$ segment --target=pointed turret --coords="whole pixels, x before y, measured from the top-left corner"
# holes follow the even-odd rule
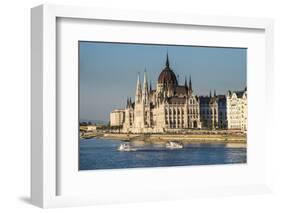
[[[192,92],[192,87],[191,74],[189,77],[189,88]]]
[[[212,96],[211,89],[210,92],[209,96],[211,99]]]
[[[147,73],[145,68],[144,75],[143,87],[142,94],[142,99],[144,103],[148,103],[148,89],[147,74]]]
[[[150,93],[152,90],[152,82],[150,80]]]
[[[214,97],[216,97],[216,90],[214,88]]]
[[[166,67],[170,68],[169,67],[169,59],[168,54],[167,52],[166,59]]]
[[[141,101],[142,90],[141,87],[140,79],[140,75],[138,72],[137,83],[136,89],[135,100],[136,104],[137,103]]]
[[[187,76],[185,76],[185,81],[184,85],[186,92],[187,97],[189,93],[189,89],[187,83]]]

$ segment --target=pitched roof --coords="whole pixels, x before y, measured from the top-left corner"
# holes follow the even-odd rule
[[[199,96],[200,104],[200,105],[203,104],[201,105],[205,104],[209,104],[210,102],[210,97],[208,96]]]
[[[244,93],[244,91],[233,91],[233,93],[235,93],[238,98],[242,98]]]
[[[186,102],[186,98],[180,97],[172,97],[168,98],[168,103],[173,104],[185,104]]]
[[[188,88],[184,86],[180,86],[180,85],[175,88],[176,95],[181,96],[186,96],[187,94]]]

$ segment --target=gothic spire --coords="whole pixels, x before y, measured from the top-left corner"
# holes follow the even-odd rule
[[[187,77],[185,75],[185,83],[184,85],[187,89]]]
[[[192,90],[192,86],[191,75],[189,77],[189,89]]]
[[[212,96],[211,89],[210,92],[209,96],[211,99]]]
[[[144,74],[143,89],[142,93],[142,97],[144,102],[147,103],[148,99],[148,89],[147,74],[146,70],[145,68]]]
[[[150,79],[150,91],[152,91],[152,83]]]
[[[166,67],[170,68],[169,67],[169,60],[168,53],[167,51],[166,60]]]
[[[214,88],[214,97],[216,97],[216,90]]]
[[[135,98],[135,102],[139,102],[141,100],[141,96],[142,92],[140,80],[140,73],[138,73],[137,82],[136,91]]]
[[[147,75],[146,69],[145,68],[144,75],[143,86],[143,90],[144,90],[148,89]],[[144,92],[145,91],[143,91],[143,92]]]

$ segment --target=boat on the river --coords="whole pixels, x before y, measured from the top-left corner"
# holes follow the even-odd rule
[[[183,144],[182,144],[178,142],[172,141],[170,141],[166,143],[166,148],[169,149],[182,149],[183,148]]]
[[[124,143],[120,144],[120,146],[118,148],[119,151],[136,151],[136,149],[131,146],[130,143]]]

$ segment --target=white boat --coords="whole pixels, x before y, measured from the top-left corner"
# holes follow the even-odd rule
[[[136,149],[131,147],[130,143],[124,143],[120,144],[120,145],[118,149],[120,151],[136,151]]]
[[[166,143],[166,148],[169,149],[182,149],[183,148],[183,144],[177,142],[171,141],[170,141]]]

